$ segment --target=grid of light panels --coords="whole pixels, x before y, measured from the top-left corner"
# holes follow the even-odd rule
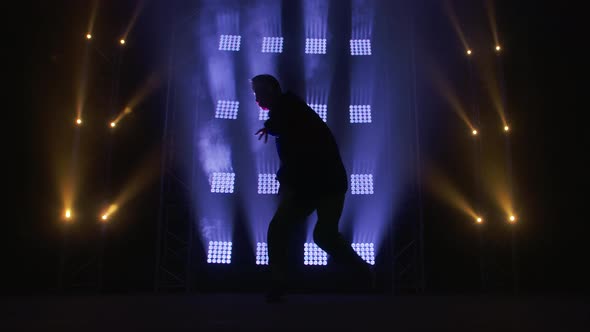
[[[282,53],[283,49],[283,37],[263,37],[262,48],[262,53]]]
[[[276,178],[276,174],[271,174],[265,173],[267,174],[258,174],[258,194],[278,194],[279,190],[280,184]]]
[[[304,265],[327,265],[327,260],[328,256],[326,252],[324,251],[314,243],[304,243]]]
[[[351,55],[356,56],[360,56],[371,55],[371,43],[370,39],[353,39],[351,40],[350,41],[350,51]]]
[[[368,263],[374,266],[375,262],[374,243],[352,243],[352,247],[359,256]]]
[[[239,106],[239,101],[222,100],[218,100],[217,103],[215,117],[222,119],[237,119],[238,112]]]
[[[327,122],[327,105],[323,104],[310,104],[309,106],[321,117],[324,122]]]
[[[218,241],[209,241],[207,262],[214,264],[231,264],[232,242]],[[224,173],[219,172],[210,174],[211,193],[234,193],[235,173]],[[373,179],[373,174],[351,174],[351,194],[356,195],[369,195],[374,194]],[[314,243],[304,243],[304,265],[327,265],[328,254]],[[221,119],[237,119],[239,108],[239,102],[234,100],[217,100],[215,117]],[[277,194],[280,187],[275,174],[258,174],[258,194]],[[371,123],[371,105],[349,105],[350,123]],[[361,258],[371,265],[375,265],[375,251],[373,243],[351,243],[352,247]],[[372,55],[371,39],[351,39],[350,44],[350,54],[354,56]],[[283,53],[284,37],[263,37],[261,53]],[[220,35],[219,40],[219,50],[226,51],[239,51],[241,44],[241,35]],[[327,39],[318,38],[306,38],[305,47],[305,54],[326,54]],[[267,243],[258,242],[256,249],[256,265],[268,265],[269,261]],[[308,104],[318,114],[323,121],[327,123],[327,104]],[[259,120],[269,120],[269,112],[259,108]]]
[[[259,242],[257,243],[256,252],[256,264],[259,265],[268,265],[269,261],[268,252],[268,247],[267,243]]]
[[[371,195],[374,193],[373,180],[373,174],[351,174],[351,193],[354,195]]]
[[[372,122],[371,111],[371,105],[349,105],[350,121],[350,123],[370,123]]]
[[[234,193],[235,173],[226,173],[216,172],[211,174],[210,178],[211,192],[214,193]]]
[[[219,50],[224,51],[238,51],[240,50],[241,40],[241,36],[239,35],[221,35],[219,41]]]
[[[305,51],[306,54],[326,54],[326,39],[314,38],[306,38]]]
[[[209,244],[208,250],[207,263],[214,264],[230,264],[231,262],[232,242],[220,241],[210,241]]]

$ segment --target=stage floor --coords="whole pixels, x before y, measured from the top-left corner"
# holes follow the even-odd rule
[[[586,298],[544,296],[526,297],[476,296],[362,296],[340,295],[290,295],[285,303],[267,305],[260,294],[183,294],[179,295],[136,295],[4,297],[0,300],[0,331],[29,330],[58,331],[134,331],[152,330],[173,331],[399,331],[438,331],[442,330],[463,331],[590,331],[590,306]]]

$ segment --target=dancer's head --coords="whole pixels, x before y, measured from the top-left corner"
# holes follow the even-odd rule
[[[256,101],[260,108],[267,110],[271,109],[278,101],[282,94],[282,91],[279,83],[277,79],[271,75],[265,74],[255,76],[251,80],[252,88],[256,97]]]

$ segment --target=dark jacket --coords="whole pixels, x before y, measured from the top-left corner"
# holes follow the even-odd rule
[[[269,118],[264,124],[269,134],[276,136],[276,142],[277,150],[281,163],[280,169],[277,173],[277,180],[281,183],[281,187],[286,187],[297,192],[309,194],[320,193],[345,193],[348,188],[347,174],[341,159],[337,144],[329,128],[314,110],[309,107],[306,103],[294,94],[287,92],[282,97],[277,106],[269,112]]]

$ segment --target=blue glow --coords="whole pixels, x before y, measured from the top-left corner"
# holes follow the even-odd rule
[[[283,49],[283,37],[263,37],[262,49],[262,53],[282,53]]]
[[[372,122],[371,111],[371,105],[351,105],[349,106],[350,116],[350,123],[370,123]]]
[[[370,39],[351,39],[350,42],[350,51],[351,55],[356,56],[372,55],[371,54],[371,43]]]
[[[275,174],[258,174],[258,194],[278,194],[280,185],[278,181]]]
[[[211,190],[212,193],[234,193],[235,173],[219,173],[217,172],[212,174],[210,178]]]
[[[373,174],[351,174],[351,193],[354,195],[370,195],[374,194],[373,181]]]
[[[326,39],[316,38],[306,38],[305,49],[305,53],[308,54],[326,54],[326,45],[327,41]]]
[[[268,248],[267,243],[262,242],[258,242],[257,244],[256,253],[256,264],[259,265],[268,265],[269,260],[268,253]]]
[[[224,51],[238,51],[240,50],[241,40],[241,36],[239,35],[221,35],[219,41],[219,50]]]
[[[328,256],[327,253],[320,248],[314,243],[304,243],[304,265],[327,265],[327,260]]]
[[[239,102],[237,101],[219,100],[218,99],[217,104],[215,116],[216,118],[225,119],[237,119],[238,112],[239,106]]]

